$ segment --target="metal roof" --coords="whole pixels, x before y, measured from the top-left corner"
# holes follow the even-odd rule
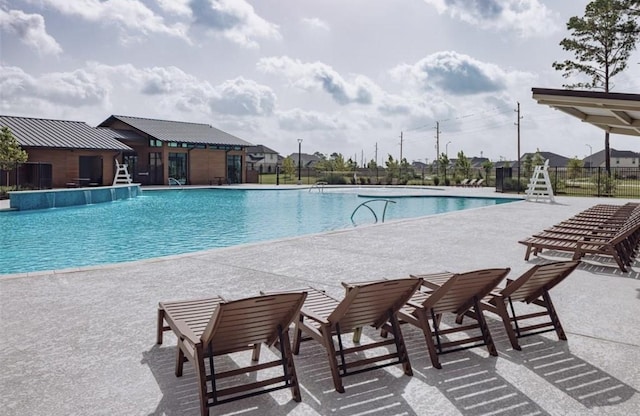
[[[99,127],[110,127],[116,119],[139,131],[159,140],[167,142],[179,142],[199,144],[246,146],[253,146],[248,142],[230,134],[206,124],[172,121],[151,119],[125,116],[112,115],[110,118],[101,123]]]
[[[18,142],[23,147],[44,147],[48,148],[122,150],[133,150],[116,139],[120,137],[116,132],[93,128],[83,122],[8,116],[0,116],[0,127],[8,127]]]
[[[640,136],[640,94],[616,93],[610,93],[591,91],[555,89],[532,88],[533,98],[540,104],[547,105],[611,133]]]

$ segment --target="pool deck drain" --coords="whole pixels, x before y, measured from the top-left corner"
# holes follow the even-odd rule
[[[183,378],[173,376],[175,340],[171,335],[161,347],[154,345],[157,301],[221,295],[233,299],[257,294],[262,289],[274,290],[313,285],[338,297],[344,295],[340,282],[407,276],[411,273],[452,272],[508,266],[514,279],[540,260],[523,261],[525,248],[516,242],[597,203],[623,203],[627,200],[558,197],[556,204],[521,202],[442,214],[420,219],[398,221],[308,236],[90,269],[0,277],[0,407],[3,415],[199,415],[196,385],[192,365],[186,364]],[[327,361],[315,344],[305,343],[296,361],[304,401],[293,403],[287,390],[214,407],[210,414],[310,415],[393,414],[426,415],[534,414],[567,415],[616,415],[640,413],[640,262],[624,275],[610,261],[587,262],[551,293],[569,339],[559,342],[552,333],[525,338],[523,351],[512,351],[497,319],[489,321],[500,356],[491,358],[481,348],[444,355],[442,371],[431,368],[422,334],[409,327],[404,330],[415,375],[406,377],[394,366],[346,378],[346,394],[333,392]],[[438,194],[477,196],[502,196],[487,189],[449,188]],[[581,377],[561,376],[569,368],[582,368]]]

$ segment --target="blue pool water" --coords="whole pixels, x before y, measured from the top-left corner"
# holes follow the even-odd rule
[[[372,197],[360,197],[354,192],[310,192],[306,190],[261,190],[202,189],[190,190],[145,191],[137,198],[92,205],[31,211],[0,212],[0,275],[45,270],[52,270],[120,262],[170,255],[346,228],[354,226],[350,217],[357,206]],[[392,198],[396,202],[388,204],[386,220],[417,217],[514,201],[508,199],[437,197]],[[373,215],[367,209],[359,209],[353,219],[357,225],[374,223]],[[372,205],[380,220],[384,204],[377,202]]]

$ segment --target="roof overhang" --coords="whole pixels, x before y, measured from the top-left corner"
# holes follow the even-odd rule
[[[532,88],[533,98],[540,104],[547,105],[611,133],[636,136],[640,136],[640,94],[612,93],[576,90]]]

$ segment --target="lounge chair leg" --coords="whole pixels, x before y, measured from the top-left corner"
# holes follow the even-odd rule
[[[551,300],[549,293],[545,290],[543,293],[543,299],[545,304],[552,323],[560,340],[567,340],[567,338],[554,307]]]
[[[302,335],[302,329],[301,331],[300,326],[302,323],[304,318],[303,318],[302,314],[300,314],[298,320],[295,325],[295,330],[293,340],[293,347],[292,352],[294,355],[298,355],[300,350],[300,346]]]
[[[519,343],[511,322],[511,319],[506,308],[504,298],[496,299],[495,304],[498,314],[502,320],[506,332],[509,338],[512,348],[519,351],[522,349]]]
[[[163,343],[164,321],[164,316],[165,314],[164,309],[158,309],[157,324],[157,344],[160,345]]]
[[[259,361],[260,354],[261,350],[261,343],[256,343],[258,344],[254,344],[252,355],[252,361]]]
[[[286,366],[285,371],[287,372],[286,376],[289,380],[291,387],[291,391],[293,400],[297,402],[302,402],[301,393],[297,376],[294,363],[293,356],[291,348],[291,343],[288,330],[282,333],[282,340],[280,348]]]
[[[325,345],[325,348],[327,353],[333,381],[334,385],[336,391],[340,393],[345,393],[338,367],[337,356],[332,337],[331,330],[328,326],[323,326],[321,330]]]
[[[398,320],[396,314],[391,314],[389,319],[391,323],[393,330],[394,334],[394,338],[399,359],[402,364],[404,374],[409,376],[413,376],[412,368],[410,363],[408,354],[405,343]]]
[[[196,348],[194,360],[195,370],[199,375],[198,380],[198,387],[200,403],[201,416],[208,416],[209,412],[207,395],[206,376],[206,372],[204,358],[204,353],[202,344],[200,344],[195,346]],[[211,369],[212,373],[214,369]],[[212,375],[213,380],[213,374]]]
[[[527,261],[528,261],[531,253],[532,246],[528,244],[524,260]]]
[[[420,325],[424,335],[431,362],[434,368],[439,369],[443,368],[440,363],[438,355],[433,338],[433,332],[431,329],[427,312],[423,307],[417,310],[418,316],[418,321]]]
[[[478,299],[474,297],[474,311],[478,321],[479,327],[483,337],[484,341],[491,356],[498,356],[497,350],[494,343],[488,326],[485,319],[483,311],[480,306],[480,303]]]
[[[185,360],[185,358],[184,353],[182,349],[182,345],[184,341],[182,339],[178,339],[177,351],[176,356],[176,360],[175,373],[176,377],[181,377],[183,373],[183,364]]]

